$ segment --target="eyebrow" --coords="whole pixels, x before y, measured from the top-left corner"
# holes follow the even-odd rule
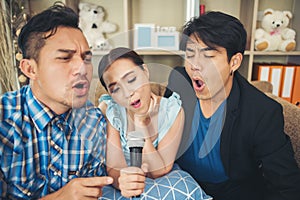
[[[201,51],[199,52],[207,51],[211,51],[216,50],[216,49],[209,47],[206,47],[198,49]],[[195,50],[188,47],[185,49],[189,51],[193,51]]]
[[[202,48],[201,47],[200,52],[207,51],[211,51],[216,49],[209,47],[204,47],[206,48]]]
[[[129,75],[133,73],[134,73],[134,71],[130,71],[128,72],[120,78],[123,79],[127,77]],[[113,82],[109,84],[108,87],[109,88],[117,84],[117,82]]]
[[[75,54],[76,52],[76,50],[66,49],[58,49],[57,51],[59,52],[71,54]]]
[[[57,51],[59,52],[71,54],[75,54],[77,51],[76,50],[68,49],[58,49]],[[89,50],[84,52],[83,51],[82,56],[91,55],[92,55],[92,52]]]

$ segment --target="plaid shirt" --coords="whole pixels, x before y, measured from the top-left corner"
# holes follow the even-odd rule
[[[105,174],[105,160],[106,136],[105,132],[106,122],[99,109],[96,108],[89,102],[83,107],[79,109],[72,109],[68,112],[61,115],[56,115],[34,97],[29,86],[25,86],[18,91],[6,93],[0,99],[0,199],[36,199],[59,189],[65,185],[72,179],[78,177],[100,176]]]

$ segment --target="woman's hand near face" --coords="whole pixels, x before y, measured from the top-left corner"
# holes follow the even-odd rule
[[[118,180],[119,184],[119,188],[123,196],[128,198],[133,196],[137,196],[141,194],[144,190],[145,186],[145,180],[146,180],[144,171],[140,168],[136,167],[126,167],[128,168],[123,168],[120,173],[120,176]]]
[[[157,138],[158,129],[157,131],[158,122],[157,124],[158,119],[159,103],[160,100],[159,97],[153,94],[151,95],[152,99],[149,106],[148,112],[144,115],[142,115],[134,113],[133,120],[134,125],[134,129],[138,131],[142,131],[144,133],[145,139],[149,138],[155,139],[156,136]]]

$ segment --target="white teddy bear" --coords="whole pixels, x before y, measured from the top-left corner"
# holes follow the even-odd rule
[[[103,7],[95,4],[89,3],[81,3],[83,2],[79,3],[79,26],[85,35],[89,44],[89,45],[92,49],[96,49],[105,50],[111,49],[111,45],[109,43],[105,38],[104,34],[107,33],[111,33],[115,31],[116,31],[117,27],[116,25],[105,20],[104,19],[105,15],[105,11]]]
[[[295,37],[296,33],[293,29],[287,27],[291,18],[292,18],[292,13],[289,11],[281,11],[270,9],[265,9],[261,24],[262,28],[258,28],[255,32],[255,49],[259,51],[273,51],[277,50],[284,51],[291,51],[295,49],[296,45]]]

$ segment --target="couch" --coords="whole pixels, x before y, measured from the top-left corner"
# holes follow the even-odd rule
[[[297,162],[299,167],[300,167],[300,107],[297,106],[279,97],[272,94],[272,85],[270,82],[264,81],[252,81],[251,83],[256,87],[262,91],[268,96],[275,100],[281,104],[283,108],[283,112],[285,124],[284,128],[287,135],[289,135],[295,152],[295,158]]]
[[[263,92],[268,96],[281,104],[283,108],[283,112],[285,123],[285,127],[284,127],[286,134],[290,136],[291,140],[295,153],[295,158],[300,168],[300,108],[293,104],[272,94],[272,88],[273,88],[271,83],[266,81],[252,81],[251,83],[257,88]],[[98,79],[94,78],[92,82],[90,96],[90,100],[95,103],[96,106],[98,106],[98,100],[100,96],[107,92],[100,83]],[[163,95],[165,91],[165,84],[151,83],[151,88],[154,93],[158,95]]]

